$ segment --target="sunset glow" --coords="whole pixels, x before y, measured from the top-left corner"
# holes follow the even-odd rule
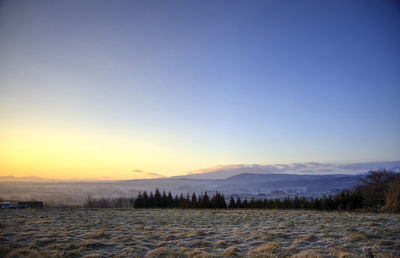
[[[230,164],[269,164],[307,162],[349,163],[400,160],[400,111],[399,107],[400,21],[399,9],[390,1],[384,3],[352,1],[345,5],[337,1],[304,4],[294,1],[285,4],[280,1],[254,1],[246,6],[239,2],[210,1],[201,5],[190,1],[168,3],[161,1],[97,1],[94,7],[90,1],[1,1],[0,6],[0,114],[0,176],[34,176],[59,179],[127,179],[182,175],[201,169]]]

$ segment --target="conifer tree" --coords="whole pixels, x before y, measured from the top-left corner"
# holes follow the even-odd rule
[[[191,204],[192,208],[198,208],[197,198],[195,193],[193,192],[191,199]]]
[[[173,208],[174,206],[174,201],[171,193],[169,190],[167,198],[167,207],[169,208]]]
[[[209,197],[206,191],[203,197],[203,201],[202,199],[203,205],[202,203],[203,207],[204,208],[211,208],[210,198]]]
[[[145,190],[143,193],[143,203],[144,205],[142,206],[146,208],[151,207],[149,202],[149,198]]]
[[[228,207],[231,209],[236,208],[235,200],[234,199],[232,195],[231,195]]]
[[[242,207],[246,209],[249,208],[249,204],[247,200],[248,199],[245,199],[242,204]]]
[[[186,208],[185,205],[185,200],[182,193],[181,194],[179,198],[179,207],[182,208]]]
[[[160,205],[162,208],[166,208],[167,206],[167,202],[168,202],[166,193],[164,190],[161,197],[161,201]]]
[[[250,199],[249,207],[253,209],[256,208],[256,203],[254,197],[252,197],[251,201]]]
[[[203,203],[203,196],[200,194],[197,201],[197,208],[204,208]]]
[[[181,205],[178,204],[180,204],[178,195],[175,195],[174,202],[174,203],[173,207],[177,208]]]
[[[240,197],[237,197],[236,204],[236,208],[243,208],[242,203]]]
[[[161,195],[158,188],[157,187],[154,195],[154,203],[153,207],[161,207]]]
[[[155,203],[154,196],[152,192],[151,190],[148,198],[148,207],[152,207],[151,208],[155,207]]]
[[[134,207],[137,208],[142,208],[144,207],[143,196],[141,192],[139,192],[136,199],[135,198]]]

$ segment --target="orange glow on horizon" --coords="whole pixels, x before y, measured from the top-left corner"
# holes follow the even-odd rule
[[[183,171],[176,166],[178,157],[185,157],[182,153],[178,154],[174,151],[164,146],[138,140],[131,135],[118,135],[102,134],[98,132],[78,132],[66,130],[11,128],[7,130],[3,128],[0,135],[1,146],[0,151],[0,176],[15,176],[19,177],[30,176],[36,176],[45,178],[66,179],[134,179],[155,177],[152,173],[159,174],[158,170],[167,171],[163,176],[170,176]],[[185,160],[191,160],[187,156]],[[191,166],[187,166],[189,171]]]

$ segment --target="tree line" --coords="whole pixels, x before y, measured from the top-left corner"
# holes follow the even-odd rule
[[[95,199],[90,198],[85,202],[85,207],[98,208],[170,208],[193,209],[224,209],[228,208],[233,209],[309,209],[332,210],[351,210],[363,208],[361,204],[363,200],[361,195],[356,192],[344,191],[337,195],[333,196],[324,196],[320,198],[307,199],[304,197],[300,197],[280,199],[255,199],[254,197],[249,200],[245,199],[243,200],[239,197],[230,196],[229,202],[227,203],[223,194],[217,192],[210,197],[207,192],[197,196],[194,192],[190,197],[189,193],[184,196],[183,194],[173,196],[170,192],[161,194],[157,188],[155,193],[146,194],[148,192],[139,193],[136,198]]]
[[[328,210],[354,210],[365,209],[395,211],[400,211],[400,173],[394,170],[388,170],[383,169],[375,171],[371,171],[363,178],[358,186],[351,190],[345,190],[335,195],[323,196],[319,198],[311,198],[299,197],[279,199],[257,199],[253,198],[249,200],[238,197],[230,196],[228,203],[223,194],[217,192],[213,195],[209,195],[207,192],[198,196],[194,193],[185,195],[183,194],[173,196],[171,192],[161,192],[157,189],[149,194],[145,191],[138,194],[136,198],[94,199],[89,196],[84,205],[85,207],[94,208],[170,208],[193,209],[266,209],[305,209]]]
[[[84,207],[93,208],[181,208],[185,209],[190,208],[227,208],[226,202],[224,196],[216,191],[216,195],[210,196],[206,193],[197,196],[194,192],[190,197],[187,193],[185,197],[183,194],[173,196],[171,192],[166,193],[164,190],[161,195],[160,190],[156,189],[155,193],[151,192],[148,195],[146,191],[138,193],[137,198],[126,198],[122,197],[113,199],[99,198],[100,199],[93,198],[89,195],[84,204]]]

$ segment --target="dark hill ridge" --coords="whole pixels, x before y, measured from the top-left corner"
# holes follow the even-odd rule
[[[239,175],[233,176],[225,180],[224,186],[228,188],[232,188],[236,187],[247,191],[247,192],[252,191],[265,193],[267,189],[271,191],[284,191],[289,193],[309,196],[333,193],[343,189],[350,189],[359,183],[361,176],[357,175],[299,175],[277,174],[269,174],[265,175],[259,174],[241,174]]]
[[[343,189],[350,189],[359,183],[361,175],[343,175],[339,174],[331,175],[320,175],[280,174],[259,174],[243,173],[224,179],[200,179],[181,177],[163,178],[143,180],[137,180],[121,181],[121,184],[128,185],[143,190],[153,190],[157,187],[161,189],[178,193],[195,192],[213,192],[218,191],[227,194],[247,194],[245,195],[268,194],[277,191],[308,196],[328,194],[336,192]]]

